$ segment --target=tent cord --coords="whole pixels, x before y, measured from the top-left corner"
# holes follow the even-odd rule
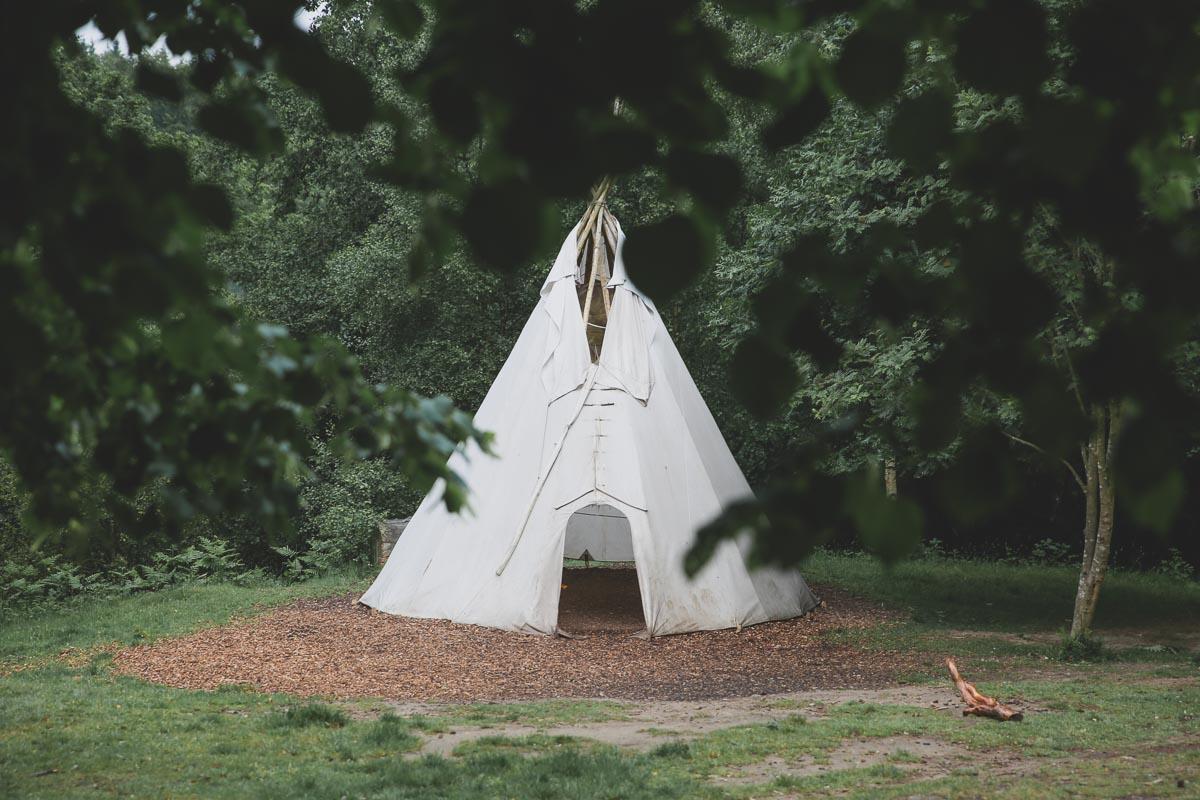
[[[525,513],[521,526],[509,547],[503,560],[494,573],[498,576],[502,575],[510,561],[526,529],[534,508],[544,488],[550,474],[564,446],[570,431],[574,424],[578,420],[597,377],[600,368],[594,364],[589,371],[589,375],[582,389],[580,402],[563,432],[552,456],[548,464],[539,478],[536,488]]]

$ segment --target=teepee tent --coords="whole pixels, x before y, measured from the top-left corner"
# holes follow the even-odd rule
[[[477,427],[494,432],[493,457],[473,448],[452,457],[452,467],[468,484],[470,510],[457,516],[446,511],[437,485],[423,501],[391,553],[385,567],[360,601],[385,612],[414,617],[438,618],[529,633],[556,634],[564,556],[635,562],[647,632],[651,636],[740,626],[801,615],[817,604],[799,572],[772,569],[749,570],[738,543],[724,542],[697,576],[687,578],[682,563],[699,527],[751,491],[653,305],[626,277],[621,255],[625,236],[604,203],[608,183],[603,182],[586,214],[564,242],[532,314],[475,417]]]

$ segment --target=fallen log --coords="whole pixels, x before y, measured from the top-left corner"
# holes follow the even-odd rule
[[[974,685],[962,678],[953,659],[947,657],[946,664],[950,674],[967,706],[963,711],[964,716],[971,715],[988,717],[1004,721],[1019,721],[1023,719],[1022,712],[1015,710],[1004,705],[994,698],[981,694]]]

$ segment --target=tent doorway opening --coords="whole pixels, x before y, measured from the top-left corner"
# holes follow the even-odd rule
[[[568,519],[564,544],[564,567],[559,601],[558,624],[560,632],[574,636],[585,636],[598,633],[636,633],[646,629],[637,574],[629,520],[616,508],[605,504],[593,504],[578,510]]]

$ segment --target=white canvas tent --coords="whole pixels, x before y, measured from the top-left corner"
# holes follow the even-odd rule
[[[541,290],[539,302],[476,415],[476,426],[495,433],[493,458],[475,448],[454,457],[452,465],[470,488],[470,511],[457,516],[446,511],[437,485],[425,498],[361,602],[391,614],[449,620],[529,633],[556,634],[564,556],[635,562],[645,622],[649,636],[742,626],[804,614],[817,602],[798,572],[769,569],[749,571],[739,545],[726,541],[700,573],[690,580],[681,566],[697,530],[731,502],[750,495],[750,489],[653,305],[627,279],[621,257],[624,234],[600,201],[567,238]],[[589,347],[588,324],[600,329],[587,310],[593,303],[593,278],[599,281],[602,344]],[[584,294],[580,257],[593,265]],[[590,234],[608,246],[585,247]]]

